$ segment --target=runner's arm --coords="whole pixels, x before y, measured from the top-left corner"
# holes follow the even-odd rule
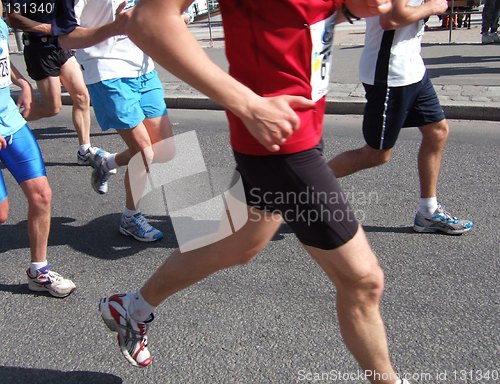
[[[7,22],[12,28],[16,28],[21,30],[25,32],[40,33],[48,35],[52,34],[51,33],[51,24],[43,23],[38,22],[30,19],[20,14],[15,12],[11,8],[11,11],[7,13]]]
[[[436,15],[444,13],[448,7],[447,0],[430,0],[426,1],[420,5],[415,6],[410,4],[408,0],[392,0],[393,5],[390,12],[381,16],[380,19],[380,25],[385,30],[396,29],[422,20],[432,15]]]
[[[242,120],[251,134],[270,151],[278,151],[280,147],[300,124],[299,118],[292,108],[313,108],[315,103],[305,98],[297,96],[280,96],[272,98],[261,97],[229,75],[213,62],[209,58],[193,36],[181,17],[183,10],[189,5],[190,1],[180,0],[141,0],[135,8],[130,23],[128,33],[130,37],[141,49],[158,63],[179,78],[185,81],[232,112]]]
[[[21,89],[21,91],[17,100],[16,104],[18,108],[22,109],[22,117],[27,118],[31,112],[32,100],[32,89],[31,85],[17,69],[11,61],[11,79],[13,83]]]
[[[340,23],[345,21],[349,21],[349,18],[354,18],[356,19],[369,17],[386,13],[390,11],[392,5],[391,0],[343,0],[341,10],[338,14],[337,23]]]
[[[126,26],[130,18],[132,11],[123,11],[126,5],[126,1],[123,1],[118,7],[115,14],[115,18],[112,22],[99,27],[92,28],[82,27],[76,24],[76,20],[72,23],[70,23],[71,27],[65,24],[63,28],[59,28],[68,20],[64,18],[73,18],[74,14],[73,7],[69,8],[67,3],[63,2],[56,5],[56,16],[53,28],[54,32],[58,37],[59,43],[63,49],[77,49],[86,48],[97,44],[113,36],[118,35],[125,34],[126,30]]]

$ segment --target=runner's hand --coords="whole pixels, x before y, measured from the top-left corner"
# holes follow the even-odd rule
[[[252,136],[256,138],[266,149],[272,152],[276,152],[280,150],[280,146],[284,144],[289,137],[300,127],[300,120],[294,109],[307,109],[312,108],[316,105],[313,101],[299,96],[286,96],[266,97],[259,97],[254,101],[250,102],[249,106],[250,114],[248,117],[240,117]]]
[[[117,35],[127,35],[127,26],[133,12],[133,8],[123,11],[127,4],[127,1],[123,1],[117,8],[115,12],[115,19],[112,24],[113,24],[114,33]]]
[[[32,89],[30,85],[28,83],[28,86],[22,87],[19,95],[17,99],[16,104],[23,118],[28,119],[29,116],[31,112],[32,100]]]
[[[428,0],[428,2],[432,4],[432,8],[434,16],[435,15],[439,15],[443,13],[445,13],[448,8],[448,4],[447,0]]]

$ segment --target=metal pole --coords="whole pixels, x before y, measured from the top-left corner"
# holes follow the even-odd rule
[[[207,0],[207,4],[208,20],[209,31],[210,41],[210,47],[213,48],[214,46],[212,35],[211,15],[210,8],[210,0]]]
[[[453,26],[454,8],[454,0],[451,0],[451,11],[449,23],[449,43],[451,43],[452,30]]]
[[[14,33],[17,47],[18,52],[22,52],[24,47],[22,37],[22,30],[20,30],[16,28],[13,29]]]

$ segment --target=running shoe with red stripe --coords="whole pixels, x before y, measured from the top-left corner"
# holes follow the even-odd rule
[[[152,362],[152,358],[148,349],[147,334],[148,327],[154,318],[153,314],[144,322],[135,321],[129,314],[127,310],[130,302],[130,298],[129,294],[117,294],[103,299],[101,299],[99,305],[99,310],[103,320],[110,330],[118,333],[117,338],[120,349],[127,361],[134,366],[141,367],[148,367]]]

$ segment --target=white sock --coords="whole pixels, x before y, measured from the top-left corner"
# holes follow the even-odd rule
[[[131,210],[127,208],[125,208],[123,212],[123,215],[128,218],[132,217],[134,215],[140,211],[138,210]]]
[[[84,155],[88,150],[91,146],[90,142],[89,144],[83,144],[79,146],[79,153],[82,155]]]
[[[129,314],[134,320],[138,321],[143,322],[149,318],[156,308],[156,307],[148,303],[143,297],[139,289],[134,293],[130,293],[130,303],[128,309]]]
[[[420,198],[419,205],[419,212],[426,217],[430,217],[435,212],[438,207],[437,197],[432,197],[430,198]]]
[[[104,170],[108,172],[114,169],[118,168],[118,164],[116,162],[116,152],[115,154],[111,154],[110,156],[106,158],[103,164],[103,166]]]
[[[36,276],[37,272],[37,270],[47,266],[48,263],[46,259],[45,261],[41,262],[31,262],[30,265],[30,272],[31,276]]]

